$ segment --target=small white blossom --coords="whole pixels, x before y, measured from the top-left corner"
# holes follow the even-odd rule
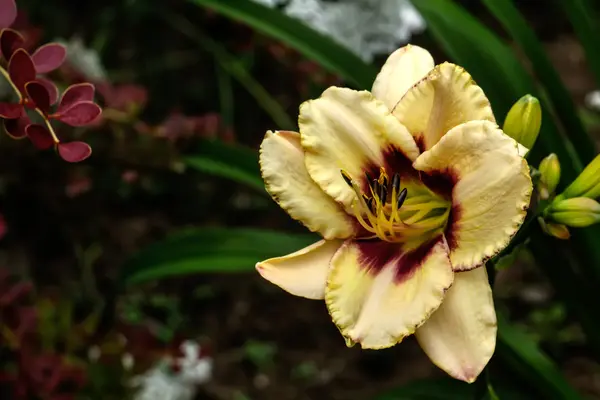
[[[200,357],[200,347],[196,342],[190,341],[184,341],[180,348],[183,353],[183,357],[174,360],[170,358],[165,358],[154,367],[143,375],[135,377],[131,383],[135,386],[139,386],[139,390],[134,397],[135,400],[190,400],[194,397],[198,385],[205,383],[211,379],[213,362],[211,358],[207,357]],[[171,372],[170,365],[174,364],[178,366],[178,372]]]
[[[585,99],[585,103],[587,107],[596,111],[600,111],[600,90],[596,90],[591,92],[586,95]]]
[[[107,76],[106,72],[98,54],[95,50],[86,47],[81,38],[77,37],[73,37],[69,41],[63,40],[55,40],[67,48],[67,56],[66,60],[89,79],[95,81],[102,81],[106,80]]]
[[[355,53],[366,61],[371,61],[376,54],[388,54],[409,40],[413,33],[422,32],[426,27],[425,22],[413,5],[407,0],[340,0],[335,2],[324,0],[253,0],[266,6],[271,7],[281,6],[284,13],[303,22],[317,31],[331,38]]]

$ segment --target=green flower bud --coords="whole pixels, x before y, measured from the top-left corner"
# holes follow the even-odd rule
[[[508,135],[524,146],[528,149],[532,148],[538,136],[541,126],[541,120],[542,116],[541,107],[538,99],[530,95],[525,95],[515,103],[507,114],[503,127],[503,131]]]
[[[555,222],[572,227],[586,227],[596,223],[600,222],[600,203],[592,199],[584,197],[578,197],[553,202],[549,209],[549,217]]]
[[[556,154],[552,153],[543,159],[539,165],[540,179],[538,186],[541,198],[545,200],[554,192],[559,182],[561,173],[560,163]]]
[[[562,240],[566,240],[570,238],[570,233],[568,227],[564,225],[545,221],[542,217],[538,217],[538,221],[543,231],[548,235]]]
[[[590,162],[583,171],[567,188],[561,195],[561,198],[584,197],[594,198],[600,196],[600,154],[595,159]]]

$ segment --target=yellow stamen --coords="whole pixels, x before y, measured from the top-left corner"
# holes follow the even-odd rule
[[[407,197],[407,188],[400,190],[400,177],[396,174],[390,179],[384,168],[380,168],[380,173],[378,179],[368,182],[368,193],[363,193],[358,183],[345,171],[341,171],[343,178],[356,194],[356,198],[352,205],[352,210],[361,226],[368,232],[374,234],[381,240],[389,242],[408,242],[415,243],[421,240],[425,240],[433,233],[437,233],[445,227],[450,211],[450,203],[436,195],[424,186],[411,184],[411,192],[417,192],[411,197]],[[391,185],[391,195],[387,194]],[[370,175],[366,174],[367,180],[370,180]]]

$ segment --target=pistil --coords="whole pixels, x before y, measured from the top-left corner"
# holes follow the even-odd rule
[[[368,173],[364,173],[368,184],[368,193],[364,193],[357,182],[345,171],[341,169],[341,174],[345,181],[353,190],[357,196],[352,206],[352,210],[358,221],[365,230],[375,235],[382,240],[390,242],[406,242],[439,230],[444,227],[447,221],[450,208],[448,202],[439,198],[427,189],[423,195],[422,190],[418,190],[419,194],[409,198],[407,187],[401,188],[401,181],[399,173],[394,173],[390,180],[384,168],[380,168],[380,173],[378,179],[373,179]]]

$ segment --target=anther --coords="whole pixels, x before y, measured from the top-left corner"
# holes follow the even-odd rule
[[[367,172],[365,172],[365,175],[368,185],[372,185],[371,184],[373,180],[373,179],[369,173]]]
[[[380,192],[380,187],[379,183],[375,178],[372,182],[371,187],[373,192],[373,196],[379,196]]]
[[[379,197],[382,204],[383,206],[386,202],[387,196],[387,186],[384,181],[384,184],[381,185],[379,189]]]
[[[372,197],[368,197],[364,196],[365,200],[367,206],[369,210],[369,211],[373,212],[373,199]]]
[[[393,176],[392,181],[392,189],[395,189],[397,193],[398,192],[400,187],[400,175],[397,173],[396,172]]]
[[[400,193],[397,200],[397,209],[400,209],[405,200],[407,196],[407,190],[405,187]]]
[[[340,172],[343,178],[347,184],[351,187],[353,187],[352,180],[350,176],[343,170],[340,170]]]

